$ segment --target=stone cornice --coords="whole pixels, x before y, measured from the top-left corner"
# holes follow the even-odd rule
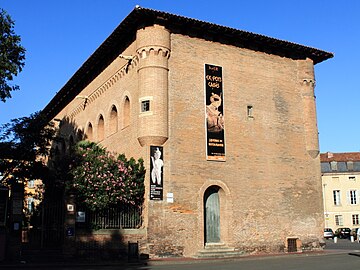
[[[303,59],[310,58],[316,64],[334,56],[333,54],[313,48],[253,33],[185,17],[159,11],[138,7],[136,7],[119,25],[113,32],[88,59],[55,96],[44,109],[42,113],[49,121],[53,118],[66,106],[114,60],[122,52],[136,39],[136,33],[138,29],[156,24],[164,26],[171,32],[221,43],[282,56],[294,59]]]
[[[77,115],[82,112],[109,89],[118,81],[125,76],[132,70],[137,66],[139,59],[138,55],[135,55],[133,59],[128,63],[124,65],[111,76],[102,84],[98,87],[89,95],[87,97],[84,101],[73,109],[68,115],[69,118],[73,118]]]

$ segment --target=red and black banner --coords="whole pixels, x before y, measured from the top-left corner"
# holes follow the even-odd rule
[[[224,115],[223,81],[222,74],[222,67],[213,65],[205,64],[205,103],[206,115],[207,155],[207,160],[225,161],[225,154]]]

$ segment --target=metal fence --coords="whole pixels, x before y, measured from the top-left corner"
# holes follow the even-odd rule
[[[107,209],[103,211],[95,211],[85,210],[86,216],[84,225],[87,227],[90,227],[98,229],[135,229],[141,227],[142,223],[142,207],[136,206],[124,206],[120,207],[112,207]]]
[[[63,243],[64,237],[64,214],[65,210],[63,201],[51,202],[45,201],[38,207],[37,212],[34,212],[31,218],[31,223],[29,227],[23,228],[22,237],[22,242],[29,247],[34,248],[50,248],[59,247]]]

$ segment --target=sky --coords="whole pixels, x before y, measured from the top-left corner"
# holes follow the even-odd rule
[[[315,66],[316,85],[315,89],[320,148],[320,152],[360,152],[359,138],[360,126],[358,122],[360,94],[358,81],[360,70],[359,66],[360,60],[360,1],[356,0],[240,0],[89,0],[0,0],[0,7],[7,11],[15,22],[14,30],[21,38],[21,45],[26,48],[25,67],[12,83],[19,85],[21,90],[12,93],[12,98],[0,103],[0,125],[7,123],[12,119],[27,116],[43,109],[71,77],[132,10],[136,5],[234,28],[288,41],[334,53],[334,57]]]

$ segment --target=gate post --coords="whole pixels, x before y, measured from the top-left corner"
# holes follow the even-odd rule
[[[24,187],[23,183],[16,182],[11,185],[10,212],[10,219],[9,232],[10,230],[9,236],[7,240],[7,245],[6,256],[8,260],[12,261],[16,261],[21,259],[21,247],[22,223],[23,219],[22,215],[23,211]]]
[[[7,187],[3,186],[0,183],[0,262],[2,262],[6,257],[7,244],[8,232],[8,228],[5,226],[8,224],[7,215],[8,217],[7,210],[8,203],[9,197],[9,190]]]
[[[75,198],[74,194],[66,194],[65,197],[65,215],[64,226],[65,234],[63,248],[63,254],[65,259],[69,259],[74,257],[76,252],[76,240],[75,233],[76,211]]]

